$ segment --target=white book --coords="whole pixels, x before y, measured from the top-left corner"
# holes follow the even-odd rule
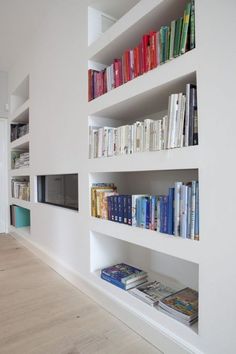
[[[175,148],[175,141],[176,131],[178,112],[178,103],[179,95],[177,94],[173,94],[172,97],[172,101],[171,116],[170,120],[171,118],[170,130],[171,128],[170,135],[169,148]]]
[[[107,155],[108,157],[112,157],[114,153],[113,149],[114,145],[113,140],[114,135],[113,132],[114,128],[109,128],[108,131],[108,148]]]
[[[99,128],[98,131],[98,158],[101,158],[103,153],[103,128]]]
[[[143,150],[143,142],[144,128],[143,130],[144,126],[144,123],[142,122],[136,122],[136,152],[142,152]]]
[[[168,139],[168,116],[164,116],[162,119],[162,134],[161,141],[162,141],[161,143],[162,149],[167,149]]]
[[[191,86],[192,85],[188,84],[186,86],[186,105],[185,122],[185,129],[184,145],[185,147],[189,146],[189,128],[190,110],[190,94]]]
[[[150,151],[150,144],[151,128],[151,123],[153,123],[153,120],[149,119],[145,119],[144,122],[144,140],[143,144],[144,146],[143,151]]]
[[[128,153],[131,154],[133,153],[133,125],[129,125],[129,142],[128,149]]]
[[[178,106],[176,118],[176,126],[174,140],[174,146],[175,148],[179,147],[179,140],[180,132],[181,116],[182,102],[182,98],[183,94],[181,93],[180,93],[178,95]]]
[[[180,119],[178,135],[177,143],[177,147],[183,147],[184,139],[184,125],[185,113],[186,101],[186,97],[183,93],[181,100],[181,108]]]

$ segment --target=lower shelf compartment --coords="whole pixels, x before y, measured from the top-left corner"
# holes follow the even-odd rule
[[[198,347],[199,338],[198,333],[198,322],[197,322],[191,326],[187,326],[180,322],[167,315],[167,314],[156,308],[154,308],[136,298],[128,292],[119,288],[100,278],[100,273],[101,272],[97,271],[90,274],[91,280],[96,287],[114,300],[118,302],[126,308],[127,308],[127,313],[130,311],[134,313],[139,317],[153,326],[162,331],[168,335],[173,336],[180,336],[183,340],[196,347]],[[158,274],[152,273],[153,277],[158,280],[165,282],[166,278]]]
[[[186,287],[189,287],[198,291],[198,284],[199,268],[198,264],[174,257],[121,239],[110,237],[101,232],[100,233],[91,231],[90,236],[90,281],[106,295],[121,304],[129,311],[131,311],[152,325],[160,330],[162,329],[170,336],[177,336],[197,347],[199,347],[198,322],[190,326],[186,325],[171,317],[163,311],[149,305],[145,303],[128,292],[102,279],[100,275],[101,269],[120,263],[125,263],[143,270],[148,273],[148,281],[156,280],[160,282],[164,285],[172,288],[177,291]]]

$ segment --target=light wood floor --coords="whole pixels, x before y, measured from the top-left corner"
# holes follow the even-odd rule
[[[0,354],[92,354],[96,353],[103,354],[160,354],[161,352],[155,348],[79,291],[73,287],[55,272],[37,258],[10,236],[0,235]]]

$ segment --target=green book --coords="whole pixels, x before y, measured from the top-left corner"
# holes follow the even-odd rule
[[[191,3],[191,7],[190,24],[190,49],[196,48],[195,47],[195,0],[192,0]]]
[[[174,48],[175,34],[175,30],[177,21],[172,20],[174,21],[171,22],[170,33],[170,42],[169,55],[169,59],[173,59],[174,57]]]
[[[191,3],[187,3],[184,13],[183,24],[181,37],[180,50],[180,54],[184,54],[186,51],[188,36],[189,25],[190,21]]]
[[[180,18],[176,21],[175,35],[174,44],[174,57],[175,57],[179,56],[180,50],[180,42],[182,29],[183,19],[182,17]]]
[[[163,64],[165,61],[165,55],[164,57],[165,51],[165,28],[163,25],[160,29],[160,53],[161,53],[160,57],[161,61],[160,59],[160,64]]]
[[[166,45],[165,52],[165,61],[168,61],[169,60],[170,46],[170,27],[166,27],[165,34]]]

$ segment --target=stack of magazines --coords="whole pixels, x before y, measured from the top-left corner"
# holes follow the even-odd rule
[[[198,292],[190,288],[185,288],[181,290],[164,298],[159,301],[159,308],[165,311],[167,314],[185,324],[190,325],[198,320]]]
[[[120,263],[107,268],[102,269],[101,272],[101,278],[125,290],[128,290],[137,286],[147,281],[147,273],[144,271],[140,269],[131,266],[124,263]]]
[[[150,281],[130,290],[130,293],[142,301],[146,303],[151,306],[157,306],[160,300],[176,292],[177,291],[157,281]]]

